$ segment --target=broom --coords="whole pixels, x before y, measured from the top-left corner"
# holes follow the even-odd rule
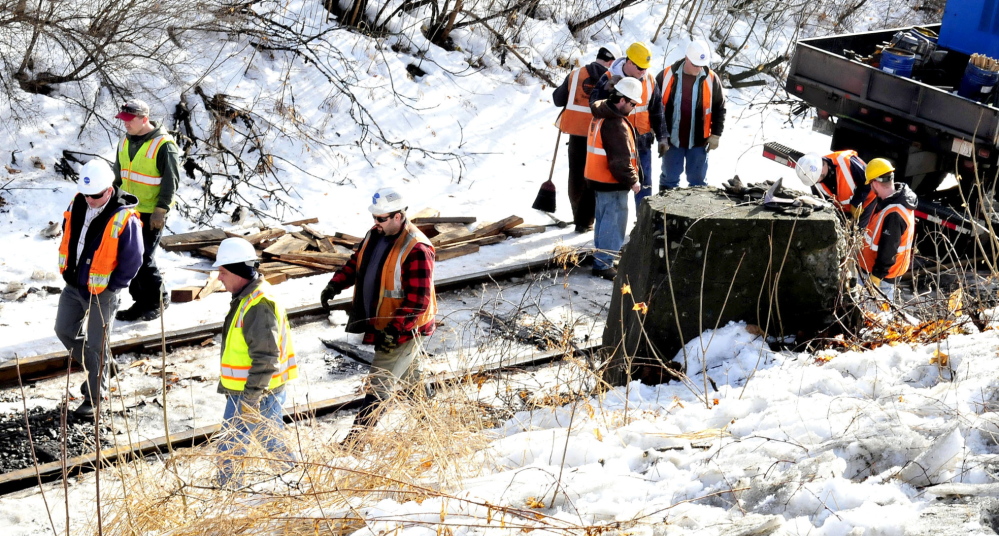
[[[552,181],[552,177],[561,137],[561,130],[559,130],[554,154],[553,154],[549,176],[548,180],[543,183],[531,208],[550,213],[556,212],[556,187]]]

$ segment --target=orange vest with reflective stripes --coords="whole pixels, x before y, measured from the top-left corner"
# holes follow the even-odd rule
[[[118,264],[117,260],[119,239],[122,232],[131,217],[138,217],[138,213],[132,208],[119,210],[108,222],[103,232],[100,244],[95,252],[90,267],[88,282],[88,289],[90,293],[96,295],[102,293],[108,286],[111,274]],[[64,273],[68,266],[68,258],[70,246],[71,224],[73,201],[72,200],[64,213],[64,229],[63,236],[59,249],[59,267],[60,273]],[[77,251],[77,263],[83,251]]]
[[[853,178],[850,163],[852,157],[857,157],[857,152],[850,149],[829,154],[825,156],[833,161],[835,166],[837,179],[835,192],[831,191],[828,186],[820,182],[816,185],[820,191],[832,199],[835,205],[845,212],[850,212],[852,207],[850,203],[857,186],[857,180],[866,181],[865,177]],[[876,199],[876,195],[872,189],[862,203],[864,208]]]
[[[655,79],[647,72],[641,80],[643,89],[642,98],[640,102],[636,104],[628,118],[629,122],[635,127],[638,135],[642,135],[651,132],[651,124],[649,112],[649,105],[655,86]]]
[[[910,265],[915,224],[914,212],[903,205],[893,204],[872,215],[864,231],[864,242],[863,247],[858,257],[859,266],[868,273],[872,271],[875,264],[879,249],[879,243],[881,239],[883,223],[889,214],[896,213],[903,217],[907,224],[906,230],[900,240],[894,263],[890,268],[885,278],[890,279],[895,278],[905,273]]]
[[[711,134],[712,110],[712,106],[714,86],[714,82],[716,75],[713,71],[709,69],[707,74],[702,81],[700,106],[703,114],[703,136],[706,140]],[[672,67],[664,71],[662,98],[663,106],[666,106],[668,97],[676,82]],[[682,62],[678,70],[682,71]]]
[[[587,155],[584,175],[586,179],[609,184],[621,184],[611,173],[607,156],[603,143],[601,129],[605,118],[595,119],[590,124],[587,140]],[[636,170],[639,166],[634,128],[629,124],[628,145],[631,163]]]
[[[386,328],[395,316],[397,311],[404,301],[406,292],[402,279],[403,275],[403,265],[410,252],[417,243],[424,244],[434,251],[432,243],[415,225],[408,221],[401,234],[395,241],[386,256],[381,269],[381,277],[380,292],[375,310],[375,317],[368,320],[375,329],[380,331]],[[419,314],[416,320],[416,327],[421,327],[433,321],[437,311],[435,287],[431,279],[430,288],[430,302],[426,310]],[[358,254],[358,259],[363,259],[369,240],[365,240]]]
[[[286,312],[269,294],[270,285],[263,281],[257,288],[242,299],[238,305],[226,335],[226,339],[221,362],[220,382],[224,388],[235,391],[244,391],[252,364],[252,360],[243,330],[244,318],[248,310],[265,299],[273,304],[277,320],[278,351],[277,370],[272,376],[266,389],[272,390],[285,383],[298,377],[297,360],[291,338],[291,331]]]
[[[592,115],[589,105],[589,95],[583,90],[583,84],[591,78],[586,67],[580,67],[570,74],[568,103],[556,122],[556,126],[564,133],[572,135],[583,136],[587,135],[589,125],[592,119]]]

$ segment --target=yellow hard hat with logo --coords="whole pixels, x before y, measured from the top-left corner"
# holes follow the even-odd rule
[[[875,158],[868,163],[865,172],[867,185],[876,180],[880,182],[887,182],[893,180],[895,168],[891,162],[883,158]]]
[[[626,52],[628,59],[641,69],[648,69],[651,64],[651,52],[647,45],[641,42],[635,42],[629,46]]]

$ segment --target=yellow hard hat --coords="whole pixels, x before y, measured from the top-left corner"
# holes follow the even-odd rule
[[[629,46],[626,52],[628,59],[632,61],[637,66],[642,69],[648,69],[651,64],[651,52],[647,45],[641,42],[635,42]]]
[[[895,171],[895,167],[887,159],[881,158],[872,159],[867,165],[865,173],[866,177],[866,185],[876,180],[880,180],[882,182],[886,182],[894,179],[893,172]]]

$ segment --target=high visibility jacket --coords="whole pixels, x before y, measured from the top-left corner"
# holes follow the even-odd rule
[[[277,318],[278,355],[277,370],[272,376],[266,389],[272,390],[298,377],[297,362],[291,338],[291,332],[286,312],[269,294],[270,285],[263,281],[259,286],[241,300],[227,332],[224,350],[221,360],[221,387],[234,391],[243,391],[253,364],[243,330],[243,321],[246,314],[251,308],[258,305],[262,300],[266,300],[272,304]]]
[[[886,217],[890,214],[899,214],[907,224],[899,243],[893,263],[884,279],[893,279],[905,273],[910,265],[915,224],[915,219],[913,210],[901,204],[893,204],[885,207],[880,211],[872,215],[864,231],[864,242],[863,247],[858,257],[858,263],[861,268],[869,273],[873,271],[876,261],[882,236],[882,231]]]
[[[647,72],[641,80],[643,91],[641,100],[634,108],[628,118],[629,122],[635,127],[638,135],[646,134],[652,131],[649,109],[651,99],[655,86],[655,80],[652,75]]]
[[[852,207],[851,200],[857,188],[858,181],[866,181],[866,177],[854,177],[851,168],[851,157],[857,157],[857,152],[852,150],[844,150],[829,154],[824,157],[833,161],[836,172],[836,190],[832,191],[829,186],[821,182],[815,184],[819,190],[833,200],[834,204],[845,212],[850,212]],[[876,195],[872,189],[861,205],[865,207],[876,199]]]
[[[120,175],[122,182],[121,188],[137,197],[139,201],[137,209],[140,213],[153,213],[159,198],[161,179],[162,175],[156,164],[157,155],[164,145],[176,143],[170,135],[164,135],[147,140],[136,153],[134,160],[129,158],[129,141],[127,136],[119,143],[118,161],[121,168]]]
[[[406,291],[403,280],[403,264],[415,245],[420,242],[433,250],[432,242],[414,225],[409,220],[400,235],[393,243],[385,258],[381,268],[381,274],[380,291],[375,309],[375,315],[369,321],[373,328],[380,331],[385,329],[392,321],[397,311],[402,305],[406,296]],[[430,301],[428,307],[416,317],[415,325],[419,327],[424,326],[433,321],[437,311],[436,295],[434,285],[431,279],[430,284]],[[364,259],[369,240],[364,240],[356,258]]]
[[[592,117],[589,105],[589,91],[584,90],[584,83],[591,87],[598,81],[592,79],[588,69],[584,66],[572,71],[568,84],[569,90],[568,102],[556,123],[557,127],[564,133],[579,136],[586,136]]]
[[[620,183],[611,172],[606,151],[604,145],[601,131],[605,118],[594,118],[590,125],[587,140],[587,155],[584,173],[585,178],[589,180],[616,185]],[[635,169],[639,169],[634,127],[628,129],[627,144],[630,154],[631,164]]]
[[[716,75],[713,70],[707,69],[707,75],[702,78],[700,91],[698,93],[699,99],[695,105],[701,110],[702,134],[704,140],[713,134],[712,129],[714,93],[716,84],[721,87]],[[672,67],[668,68],[663,72],[662,102],[668,118],[672,106],[671,93],[673,92],[679,76],[675,73],[681,68],[682,60]],[[672,133],[679,127],[680,117],[673,117],[674,125],[666,125]]]
[[[88,278],[88,289],[90,293],[96,295],[102,293],[108,286],[112,273],[118,265],[119,239],[123,230],[128,223],[129,218],[138,217],[136,210],[132,208],[125,208],[119,210],[108,222],[102,234],[102,238],[91,263]],[[64,213],[64,228],[59,250],[59,265],[60,273],[64,273],[67,269],[70,246],[73,202],[71,202]],[[82,251],[76,254],[81,255]]]

